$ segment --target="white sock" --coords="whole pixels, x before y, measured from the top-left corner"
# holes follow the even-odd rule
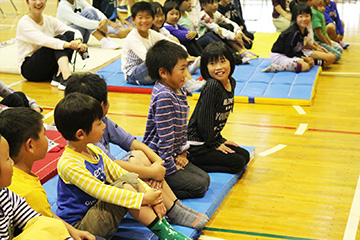
[[[190,65],[188,67],[190,74],[194,74],[199,67],[200,67],[201,57],[197,57],[194,62]]]

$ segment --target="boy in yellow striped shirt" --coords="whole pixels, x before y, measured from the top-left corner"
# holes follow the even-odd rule
[[[120,223],[127,211],[136,219],[145,225],[161,239],[175,240],[190,239],[176,231],[169,225],[164,217],[166,210],[163,201],[161,191],[154,190],[138,178],[137,174],[128,172],[115,163],[101,150],[92,144],[99,141],[104,132],[105,126],[102,120],[103,112],[101,105],[97,100],[87,95],[79,93],[71,93],[57,104],[54,114],[56,126],[65,139],[69,141],[63,154],[58,163],[59,180],[58,185],[58,207],[57,214],[75,228],[88,231],[95,235],[109,239],[115,234]]]

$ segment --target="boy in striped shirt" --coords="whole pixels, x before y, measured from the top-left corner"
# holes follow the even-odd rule
[[[145,62],[149,72],[149,76],[156,81],[152,93],[144,138],[143,142],[156,152],[164,161],[164,166],[166,170],[165,180],[179,199],[194,198],[204,197],[210,183],[210,179],[208,174],[188,161],[187,156],[187,129],[188,113],[189,107],[187,103],[187,97],[183,87],[185,82],[185,71],[187,64],[186,58],[188,54],[179,46],[169,41],[161,40],[154,45],[147,53]]]
[[[175,240],[190,239],[171,228],[164,217],[166,210],[163,201],[161,191],[151,189],[148,185],[138,178],[137,174],[128,172],[115,163],[101,150],[92,144],[99,142],[106,126],[103,121],[103,109],[97,100],[87,95],[80,93],[70,93],[56,105],[54,115],[56,126],[65,139],[69,141],[61,158],[58,163],[59,180],[58,185],[58,207],[57,214],[75,228],[88,231],[95,235],[109,239],[115,234],[120,223],[127,211],[136,219],[145,225],[161,239]]]

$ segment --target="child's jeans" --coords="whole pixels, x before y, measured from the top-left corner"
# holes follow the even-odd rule
[[[127,209],[124,207],[105,202],[99,200],[96,204],[91,207],[83,218],[74,225],[76,229],[88,231],[94,235],[95,235],[109,239],[115,234],[122,220],[127,213]],[[135,190],[138,191],[138,175],[134,173],[127,173],[120,177],[113,183],[111,185],[122,189],[124,183],[127,183],[134,187]]]
[[[148,70],[145,63],[144,62],[137,66],[136,66],[132,73],[126,77],[126,82],[130,84],[137,85],[151,85],[155,83],[155,81],[151,79],[148,73]]]

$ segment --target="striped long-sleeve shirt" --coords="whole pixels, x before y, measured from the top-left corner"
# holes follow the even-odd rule
[[[227,91],[219,81],[214,79],[208,79],[204,88],[201,92],[200,97],[189,122],[188,137],[190,144],[197,142],[197,144],[204,144],[214,150],[227,140],[221,136],[221,132],[226,123],[230,113],[233,109],[234,101],[235,80],[231,77],[230,80],[232,91]]]
[[[181,93],[176,93],[159,82],[156,82],[153,89],[151,99],[143,142],[157,153],[164,161],[164,166],[166,169],[166,175],[169,175],[177,171],[176,165],[174,159],[174,154],[178,154],[182,152],[182,148],[186,145],[187,137],[187,124],[189,105],[188,107],[186,94],[180,89]]]
[[[6,240],[11,239],[10,232],[12,227],[17,227],[15,228],[23,229],[27,222],[32,218],[40,215],[35,211],[26,203],[25,199],[17,195],[11,191],[6,188],[1,188],[0,191],[0,240]]]
[[[114,162],[99,148],[89,143],[88,147],[96,156],[96,160],[91,159],[81,154],[74,151],[67,146],[58,163],[58,173],[60,178],[58,184],[58,206],[57,215],[70,224],[74,224],[84,216],[90,207],[91,207],[99,200],[132,209],[140,209],[144,194],[115,187],[107,184],[113,182],[127,172]],[[152,189],[145,183],[138,178],[139,184],[142,184],[146,191]]]

